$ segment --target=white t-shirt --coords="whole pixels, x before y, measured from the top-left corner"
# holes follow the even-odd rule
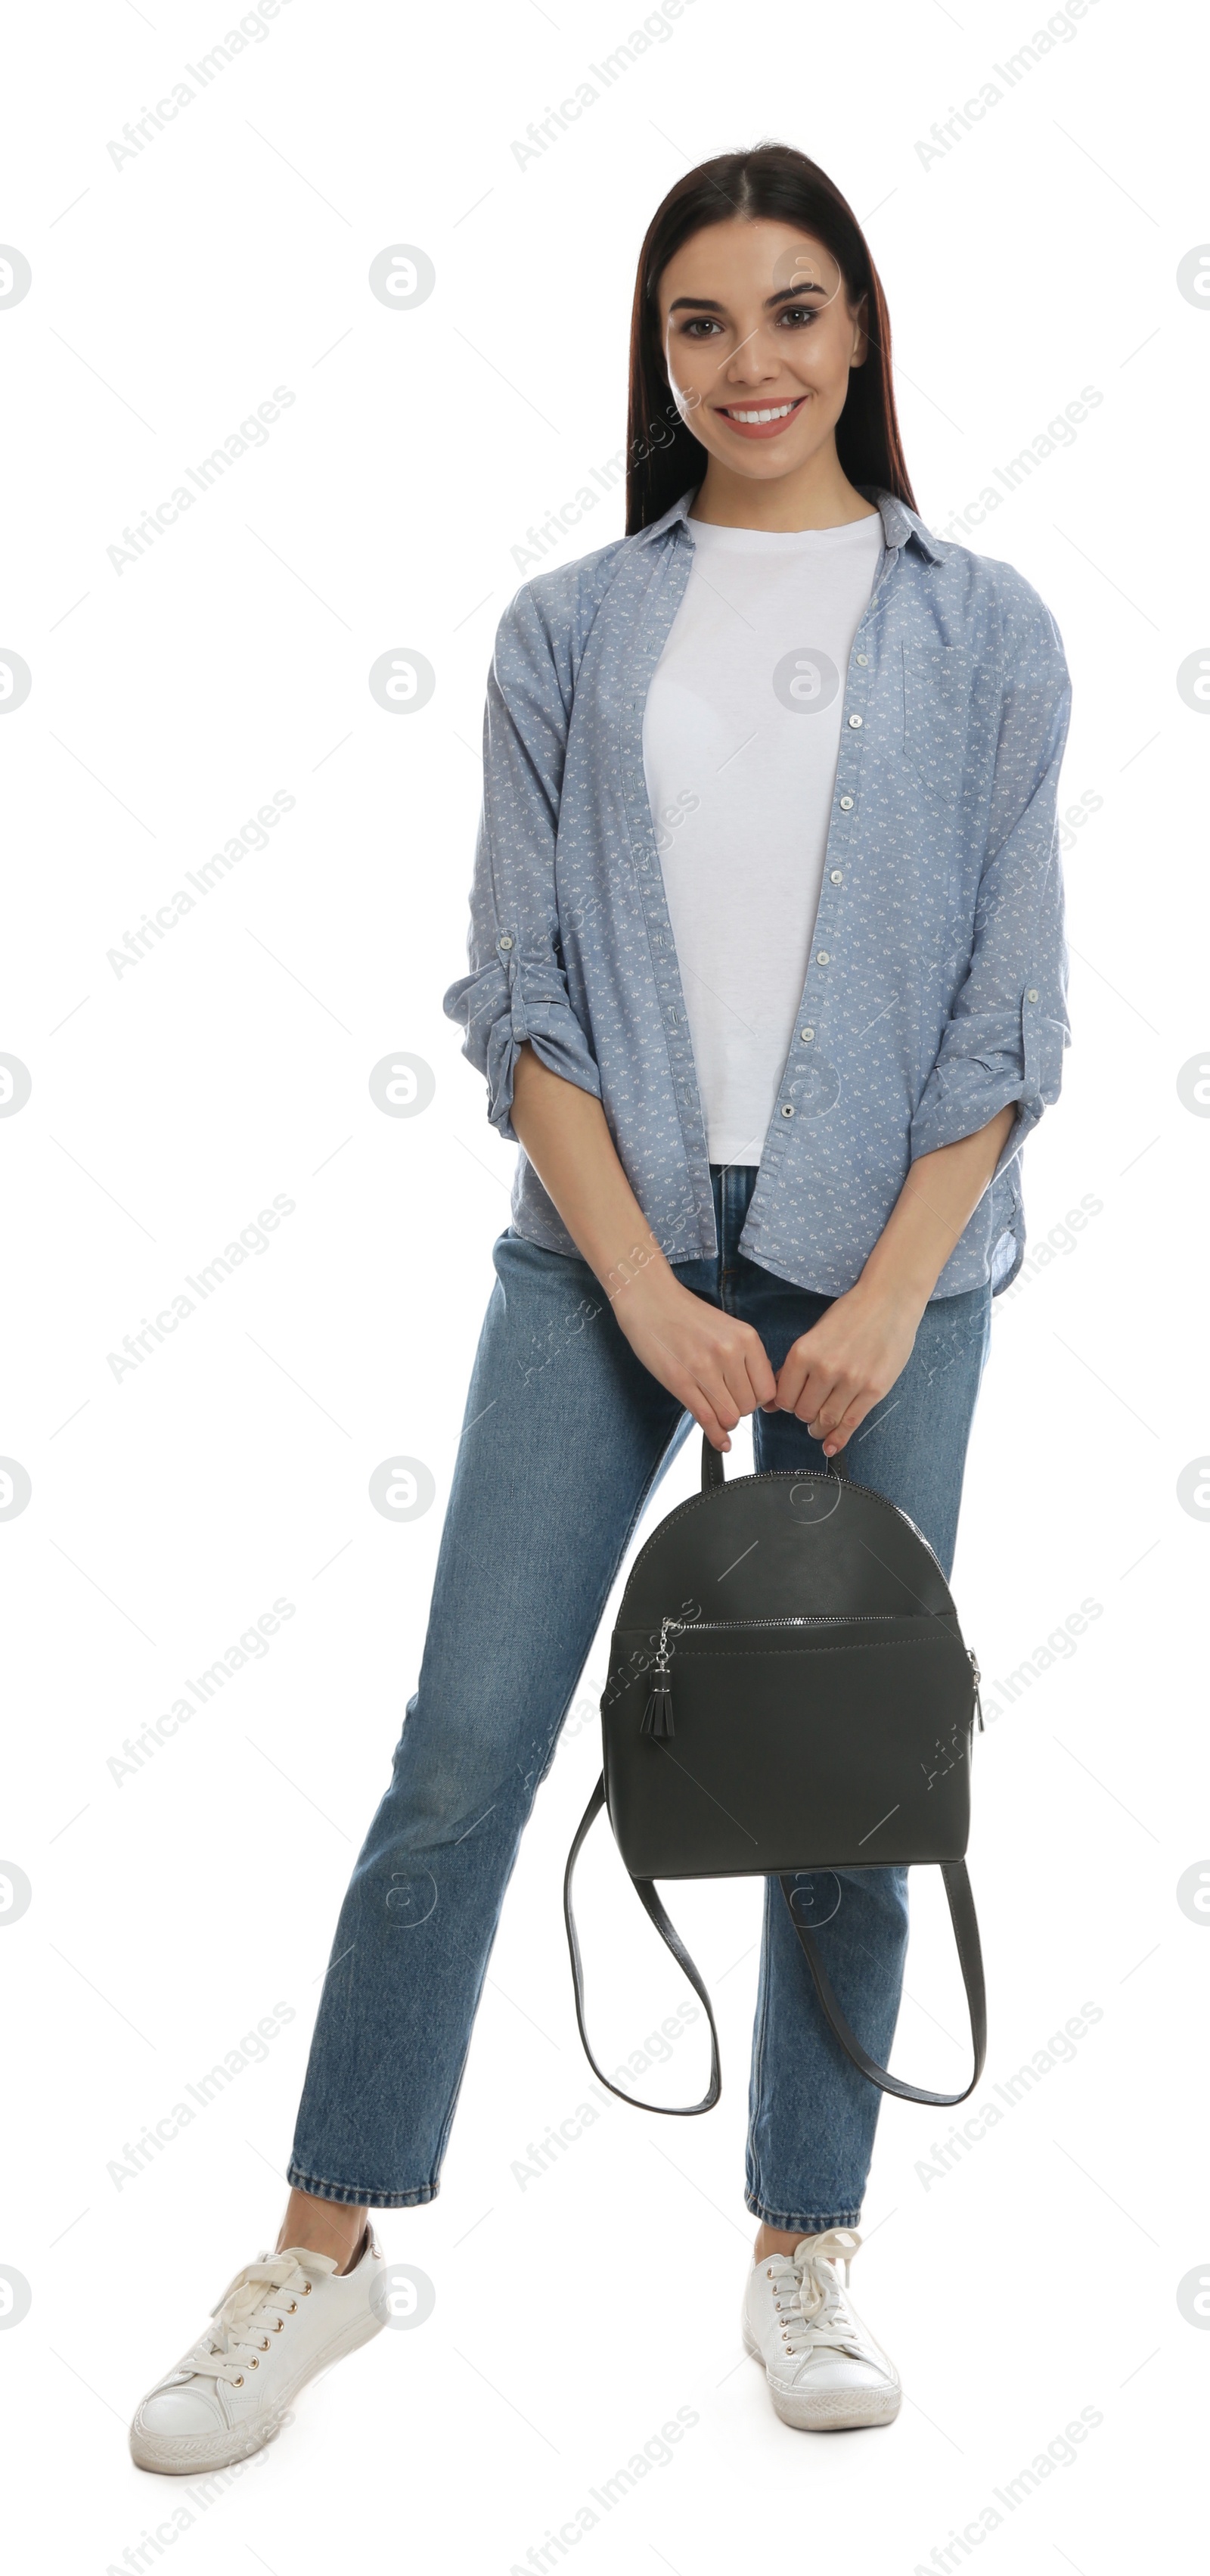
[[[644,762],[712,1163],[759,1163],[803,990],[819,897],[837,763],[843,699],[852,640],[868,600],[885,541],[878,511],[858,521],[828,529],[778,534],[690,521],[695,550],[686,588],[648,691],[643,728]]]

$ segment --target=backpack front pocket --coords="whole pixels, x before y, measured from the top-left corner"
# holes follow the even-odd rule
[[[823,1866],[871,1867],[960,1856],[966,1845],[976,1672],[953,1622],[929,1615],[872,1614],[662,1622],[660,1631],[618,1636],[602,1705],[609,1818],[628,1868],[637,1876],[773,1873]]]

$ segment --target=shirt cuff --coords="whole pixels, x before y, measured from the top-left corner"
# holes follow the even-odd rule
[[[951,1022],[910,1126],[910,1153],[912,1161],[983,1130],[1006,1105],[1015,1104],[1018,1112],[997,1162],[994,1180],[1015,1157],[1047,1107],[1057,1099],[1061,1083],[1063,1050],[1070,1038],[1065,1017],[1056,1017],[1035,988],[1028,988],[1017,1009],[965,1015]]]
[[[487,1079],[489,1120],[506,1142],[520,1143],[511,1122],[515,1066],[521,1043],[529,1040],[537,1057],[553,1072],[598,1100],[602,1095],[599,1071],[555,967],[521,969],[511,957],[507,970],[496,963],[451,985],[442,1002],[446,1016],[463,1021],[466,1031],[462,1052]]]

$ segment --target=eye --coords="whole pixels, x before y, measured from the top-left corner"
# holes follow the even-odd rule
[[[700,316],[690,318],[682,327],[683,336],[695,337],[701,334],[717,331],[720,327],[712,317]]]
[[[813,323],[818,317],[818,309],[803,305],[783,309],[781,320],[796,328]]]

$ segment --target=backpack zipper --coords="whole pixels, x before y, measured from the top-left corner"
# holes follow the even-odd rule
[[[873,1613],[844,1614],[771,1614],[715,1620],[680,1620],[668,1617],[661,1621],[659,1644],[651,1669],[652,1683],[639,1730],[662,1741],[675,1733],[671,1701],[670,1662],[674,1650],[668,1639],[692,1629],[714,1631],[744,1628],[839,1626],[891,1620],[923,1614]],[[966,1649],[974,1684],[974,1705],[980,1732],[985,1731],[980,1694],[981,1671],[973,1651]]]
[[[661,1627],[661,1652],[664,1652],[664,1635],[670,1631],[679,1633],[692,1629],[716,1630],[743,1627],[836,1625],[862,1623],[875,1620],[889,1620],[926,1614],[869,1612],[865,1613],[806,1614],[760,1614],[713,1620],[663,1620]]]

